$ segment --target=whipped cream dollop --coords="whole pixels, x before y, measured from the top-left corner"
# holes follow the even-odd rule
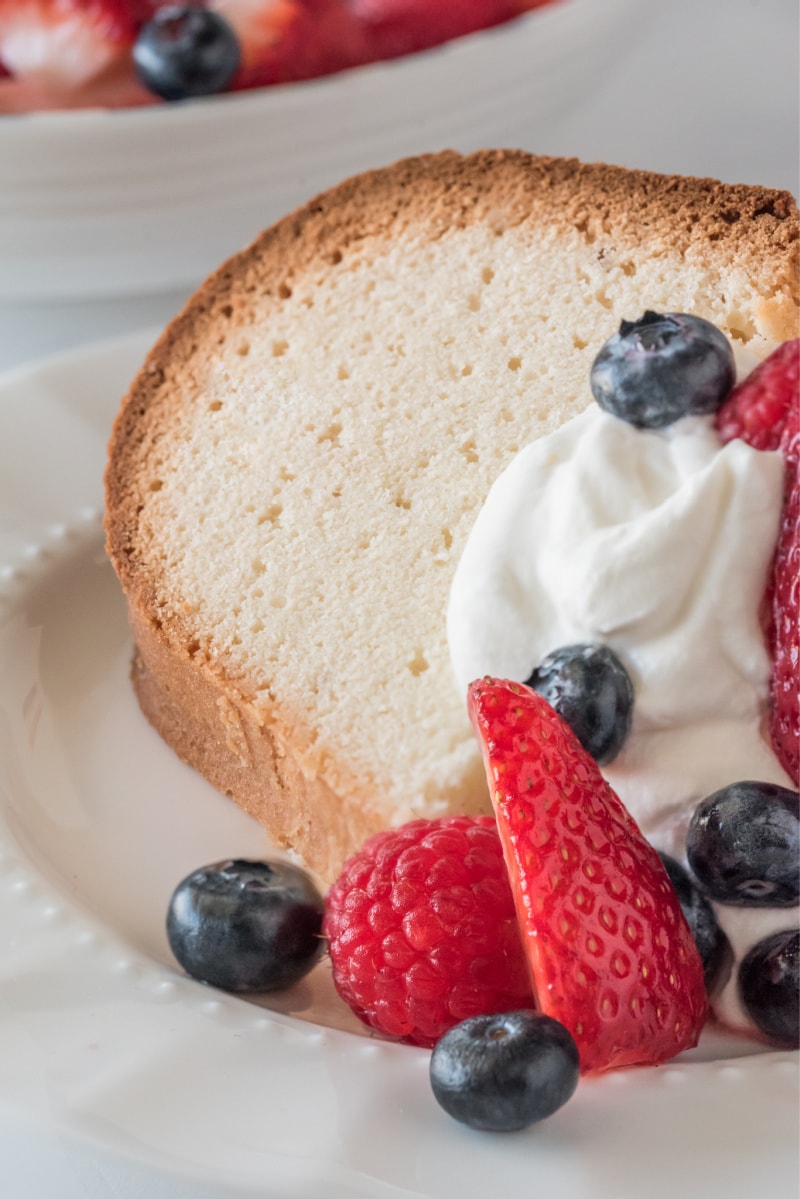
[[[592,406],[581,415],[521,451],[494,484],[470,534],[453,580],[447,618],[448,640],[457,683],[463,695],[470,681],[486,674],[524,681],[545,655],[563,645],[599,641],[615,651],[631,675],[635,694],[632,730],[622,750],[602,771],[652,844],[685,863],[685,831],[697,802],[729,783],[751,778],[793,787],[770,747],[764,723],[771,666],[758,616],[779,527],[784,469],[780,454],[757,451],[737,439],[721,447],[710,417],[689,417],[661,430],[638,429]],[[756,940],[797,923],[795,911],[722,908],[715,909],[739,959]],[[733,1026],[748,1026],[736,996],[735,971],[714,1006],[720,1019]]]

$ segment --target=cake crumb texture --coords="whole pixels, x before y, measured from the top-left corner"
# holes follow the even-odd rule
[[[444,616],[451,579],[467,534],[492,482],[522,446],[580,412],[590,401],[588,373],[594,355],[623,319],[635,319],[645,308],[698,313],[760,357],[798,330],[797,209],[787,193],[504,152],[445,153],[402,162],[344,183],[269,229],[206,282],[156,344],[125,398],[112,433],[106,477],[108,550],[127,597],[136,650],[133,677],[144,712],[174,749],[264,824],[278,843],[294,847],[325,878],[371,831],[412,817],[488,809],[483,769],[449,662]]]

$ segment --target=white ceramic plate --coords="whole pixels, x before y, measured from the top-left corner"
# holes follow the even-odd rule
[[[436,1106],[427,1084],[428,1053],[367,1037],[335,997],[324,964],[290,993],[263,1006],[212,991],[182,976],[171,960],[163,929],[165,907],[174,883],[197,865],[229,855],[256,855],[267,850],[261,831],[171,754],[140,716],[127,681],[130,644],[120,592],[103,553],[100,505],[105,443],[118,399],[152,338],[137,335],[13,373],[0,380],[0,1078],[0,1129],[36,1128],[39,1160],[57,1140],[62,1161],[86,1152],[87,1139],[99,1152],[151,1170],[149,1195],[226,1194],[341,1199],[353,1195],[403,1199],[482,1199],[500,1188],[509,1199],[535,1194],[561,1199],[673,1199],[676,1193],[714,1199],[796,1199],[798,1148],[797,1058],[739,1041],[707,1035],[698,1050],[667,1066],[583,1081],[572,1101],[547,1123],[511,1137],[476,1134],[450,1121]],[[121,1195],[109,1187],[79,1194]]]
[[[534,149],[543,122],[583,100],[648,25],[650,6],[635,0],[560,0],[508,24],[457,40],[431,51],[305,83],[152,108],[113,111],[93,110],[0,116],[0,303],[145,294],[196,286],[216,265],[294,207],[347,176],[406,156],[450,147],[463,151],[506,145]]]

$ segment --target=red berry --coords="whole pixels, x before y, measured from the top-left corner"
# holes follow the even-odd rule
[[[795,403],[789,413],[780,443],[786,469],[784,499],[779,538],[773,563],[771,584],[772,600],[772,621],[770,636],[773,661],[770,702],[770,731],[774,749],[782,766],[793,780],[797,781],[800,774],[800,634],[798,630],[800,615],[800,411]]]
[[[355,16],[346,0],[301,0],[314,25],[318,46],[317,74],[325,74],[366,63],[374,58],[365,30]]]
[[[257,5],[250,0],[211,0],[210,6],[230,23],[238,38],[241,51],[241,65],[231,85],[232,90],[265,86],[307,78],[313,74],[314,32],[309,16],[302,5],[292,0],[265,0]]]
[[[210,6],[226,18],[236,31],[242,51],[242,65],[233,83],[233,89],[238,90],[309,79],[364,62],[368,56],[367,38],[342,0],[265,0],[254,4],[253,0],[211,0]]]
[[[340,995],[365,1022],[381,1032],[423,1046],[432,1046],[444,1032],[466,1017],[532,1007],[533,999],[496,823],[489,817],[459,816],[430,821],[418,820],[375,836],[346,865],[327,897],[323,931],[328,936],[334,983]]]
[[[456,3],[446,0],[349,0],[349,7],[362,26],[377,58],[389,58],[416,52],[505,21],[518,14],[520,6],[513,0],[460,0]]]
[[[800,338],[782,344],[736,388],[717,414],[717,428],[723,443],[739,436],[755,448],[763,450],[781,449],[786,469],[781,527],[765,601],[765,622],[767,642],[773,663],[770,696],[769,726],[773,747],[784,769],[796,781],[800,770],[800,697],[798,693],[798,672],[800,668],[800,649],[798,643],[798,618],[800,579],[800,409]]]
[[[779,447],[782,432],[792,406],[797,400],[800,383],[800,338],[782,344],[737,386],[717,412],[716,425],[721,440],[725,443],[735,438],[741,438],[756,449],[773,450]]]
[[[468,707],[483,753],[538,1008],[566,1026],[577,1042],[583,1071],[596,1072],[627,1065],[659,1063],[696,1044],[708,1010],[701,959],[661,861],[574,734],[543,697],[521,684],[487,678],[470,685]]]
[[[79,88],[117,66],[127,66],[130,50],[140,26],[152,13],[155,0],[0,0],[0,58],[8,74],[21,83],[35,83],[46,91],[58,93]]]

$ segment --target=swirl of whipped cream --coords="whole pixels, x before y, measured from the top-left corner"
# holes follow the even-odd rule
[[[771,667],[758,617],[779,526],[783,480],[781,454],[757,451],[738,440],[721,447],[709,417],[689,417],[663,430],[639,430],[592,405],[580,416],[522,450],[494,484],[470,534],[453,580],[447,617],[449,647],[459,689],[485,674],[525,681],[542,658],[557,647],[580,642],[601,642],[613,648],[629,671],[635,690],[633,726],[624,748],[602,771],[654,846],[685,862],[685,830],[696,803],[720,787],[747,778],[793,786],[767,742],[764,720]],[[717,907],[715,911],[739,958],[760,938],[796,922],[794,912]],[[731,1026],[748,1026],[735,993],[735,971],[715,1005],[718,1016]]]

